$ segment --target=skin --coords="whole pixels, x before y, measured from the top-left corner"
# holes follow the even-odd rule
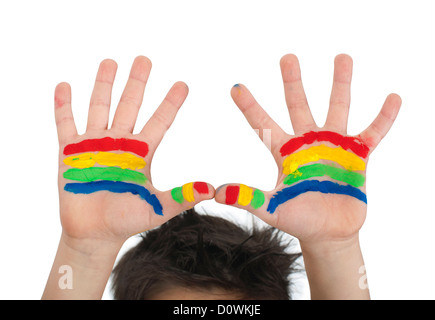
[[[186,209],[203,200],[213,198],[215,191],[209,184],[209,194],[194,194],[196,202],[179,204],[172,199],[170,190],[164,192],[154,189],[149,171],[153,154],[187,95],[187,86],[181,82],[175,83],[162,103],[138,135],[132,133],[152,63],[146,57],[138,57],[133,64],[130,76],[118,106],[110,130],[108,126],[111,92],[117,66],[113,60],[104,60],[100,66],[91,99],[86,134],[78,136],[72,115],[70,86],[66,83],[59,84],[55,91],[55,116],[58,132],[60,150],[59,159],[59,192],[62,233],[56,257],[42,299],[101,299],[118,252],[125,240],[131,235],[156,227]],[[234,205],[248,210],[270,224],[298,238],[301,245],[311,293],[313,299],[369,299],[368,289],[360,289],[361,268],[364,264],[359,244],[358,234],[366,216],[367,206],[354,198],[310,192],[297,197],[280,206],[273,216],[266,212],[267,203],[273,194],[284,187],[282,168],[283,159],[279,152],[280,147],[292,137],[314,130],[321,130],[315,123],[309,109],[302,85],[298,59],[293,55],[285,55],[281,61],[281,65],[286,99],[295,135],[289,135],[280,128],[257,103],[245,86],[241,85],[232,89],[231,96],[254,129],[272,129],[271,149],[279,169],[279,178],[275,189],[266,193],[265,205],[255,210],[248,206]],[[66,182],[62,175],[67,168],[63,163],[64,156],[62,152],[65,145],[92,138],[101,138],[106,136],[117,138],[133,138],[147,142],[151,151],[145,158],[146,166],[141,170],[149,179],[145,186],[158,197],[165,209],[163,217],[155,215],[151,208],[134,195],[103,192],[87,195],[75,195],[62,190]],[[350,101],[350,84],[352,72],[352,60],[348,55],[338,55],[335,60],[334,78],[329,111],[326,123],[322,130],[334,131],[345,135]],[[394,121],[401,104],[400,96],[393,94],[388,96],[380,113],[370,126],[358,136],[370,147],[371,153],[388,131]],[[73,273],[73,289],[63,291],[59,286],[59,268],[63,265],[71,266]],[[164,297],[196,299],[205,296],[182,288],[173,288]],[[225,203],[225,184],[216,195],[216,201]],[[210,298],[216,296],[216,292],[210,292]]]
[[[364,263],[359,244],[359,231],[365,220],[368,206],[363,202],[348,196],[310,192],[301,195],[279,206],[273,215],[265,211],[270,198],[278,191],[288,186],[282,183],[286,176],[283,172],[283,159],[279,150],[288,140],[310,131],[332,131],[346,136],[350,101],[350,92],[353,61],[348,55],[339,55],[335,58],[333,82],[329,109],[325,125],[321,127],[317,126],[312,116],[302,84],[300,67],[296,55],[288,54],[280,60],[286,102],[295,135],[287,134],[263,109],[244,85],[239,85],[232,88],[231,94],[234,101],[254,129],[259,129],[261,140],[263,129],[271,129],[271,151],[279,170],[278,179],[275,189],[270,191],[263,191],[266,197],[265,205],[257,209],[247,206],[233,205],[249,211],[267,223],[299,239],[301,246],[312,298],[317,299],[366,299],[370,297],[368,289],[360,285],[362,267]],[[389,94],[380,112],[373,122],[358,136],[370,149],[369,156],[363,160],[367,163],[370,155],[390,129],[400,109],[401,99],[397,94]],[[219,187],[215,198],[217,202],[225,203],[225,192],[228,185]],[[310,145],[303,146],[301,150],[317,145],[326,144],[317,142]],[[360,188],[366,194],[366,184]],[[365,176],[365,171],[358,172]]]
[[[153,187],[150,171],[153,156],[165,133],[169,129],[188,93],[187,85],[182,82],[175,83],[169,91],[161,104],[138,134],[132,134],[143,97],[145,88],[151,68],[151,62],[147,57],[139,56],[134,60],[127,83],[121,97],[113,119],[112,126],[108,128],[109,114],[112,88],[117,68],[117,64],[112,60],[104,60],[100,64],[90,102],[86,132],[82,135],[78,135],[72,114],[71,103],[71,89],[68,83],[60,83],[55,90],[55,117],[59,141],[59,188],[60,216],[62,227],[62,233],[56,257],[42,299],[100,299],[112,270],[117,255],[125,240],[135,234],[157,227],[187,209],[204,200],[214,198],[215,189],[208,184],[208,194],[200,194],[194,191],[195,202],[184,201],[181,205],[172,199],[171,190],[161,191]],[[148,179],[144,185],[151,193],[156,195],[163,207],[163,216],[156,215],[152,207],[137,196],[129,193],[119,194],[102,191],[86,195],[70,193],[64,190],[65,183],[72,181],[63,178],[63,172],[70,168],[63,163],[64,155],[63,150],[66,145],[88,139],[96,139],[105,137],[135,139],[148,143],[149,152],[144,159],[147,165],[140,170]],[[74,283],[74,290],[63,290],[59,288],[59,268],[62,264],[72,266]]]

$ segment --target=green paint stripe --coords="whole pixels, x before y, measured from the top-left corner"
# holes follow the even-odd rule
[[[172,198],[177,202],[181,204],[182,202],[183,204],[184,199],[182,191],[182,187],[176,187],[178,188],[173,188],[171,191]]]
[[[324,164],[314,164],[312,165],[304,166],[299,168],[294,172],[287,176],[284,180],[284,184],[290,185],[299,181],[314,177],[318,177],[327,175],[328,176],[335,180],[341,181],[351,185],[355,187],[360,187],[364,185],[365,179],[364,175],[354,172]]]
[[[253,197],[251,201],[251,206],[255,209],[256,209],[262,206],[265,200],[265,196],[263,192],[257,189],[256,189],[253,194]]]
[[[63,173],[63,177],[67,179],[78,181],[89,182],[98,180],[119,181],[128,181],[143,184],[147,181],[146,177],[143,173],[135,171],[128,169],[122,169],[118,167],[92,167],[88,168],[80,169],[74,168],[70,169]]]

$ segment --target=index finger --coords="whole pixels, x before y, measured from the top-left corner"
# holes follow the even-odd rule
[[[379,114],[367,129],[360,134],[360,138],[367,144],[371,152],[373,151],[388,132],[392,126],[396,118],[401,106],[402,101],[399,95],[395,94],[390,94],[387,98]]]
[[[152,144],[154,149],[158,146],[167,130],[169,129],[175,118],[178,111],[188,95],[188,88],[186,84],[182,82],[176,82],[169,91],[163,101],[145,125],[139,134],[143,139],[148,141]]]
[[[232,98],[251,126],[254,130],[258,130],[258,134],[260,138],[272,152],[281,146],[283,140],[287,139],[288,135],[282,129],[267,113],[258,103],[246,87],[242,85],[238,84],[232,88],[231,93]],[[270,135],[267,138],[266,135]]]

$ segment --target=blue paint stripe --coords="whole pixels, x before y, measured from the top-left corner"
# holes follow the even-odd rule
[[[276,208],[287,201],[292,199],[303,193],[308,192],[316,192],[348,195],[356,198],[366,203],[367,203],[367,198],[365,194],[361,190],[350,185],[341,185],[337,183],[329,181],[307,180],[290,187],[285,188],[275,194],[271,199],[268,206],[267,211],[271,214],[275,212]]]
[[[163,215],[162,210],[163,209],[161,204],[157,197],[148,190],[142,186],[135,184],[118,181],[110,181],[103,180],[99,181],[96,181],[84,183],[67,183],[64,188],[64,190],[78,194],[89,194],[100,191],[108,191],[116,193],[125,193],[129,192],[133,194],[138,195],[144,200],[152,206],[156,214]]]

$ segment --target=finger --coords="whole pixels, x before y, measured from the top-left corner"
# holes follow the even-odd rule
[[[214,187],[210,184],[204,182],[195,182],[191,182],[162,193],[161,197],[162,199],[162,203],[166,204],[167,209],[163,210],[165,215],[165,210],[170,216],[171,214],[175,215],[186,210],[191,208],[195,205],[202,201],[211,199],[215,196],[215,191]]]
[[[141,104],[142,104],[144,92],[151,68],[151,61],[147,58],[143,56],[139,56],[134,60],[127,83],[121,97],[113,119],[112,128],[124,131],[132,132],[134,127]]]
[[[334,72],[333,83],[328,114],[327,117],[325,127],[333,131],[346,134],[351,95],[351,80],[352,76],[353,62],[350,56],[344,54],[336,56],[334,63]]]
[[[108,123],[111,100],[112,89],[117,69],[117,65],[115,61],[107,59],[102,61],[99,67],[97,74],[93,91],[91,97],[87,126],[87,130],[102,130],[107,129]]]
[[[188,95],[188,86],[183,82],[177,82],[171,88],[161,104],[156,110],[139,134],[156,148],[162,139],[167,130],[169,129],[175,118],[178,111]]]
[[[370,152],[372,152],[389,131],[395,120],[400,109],[402,101],[399,95],[395,94],[390,94],[387,98],[379,114],[367,129],[360,134],[360,138],[364,141],[370,149]]]
[[[276,215],[270,214],[267,209],[270,198],[268,193],[258,189],[241,184],[226,184],[217,188],[215,198],[216,202],[229,205],[249,211],[267,223],[273,225],[275,224]]]
[[[71,103],[71,86],[67,83],[61,83],[56,86],[55,92],[55,118],[57,129],[59,144],[61,145],[65,144],[74,139],[77,135],[77,131],[74,120],[72,112]]]
[[[308,105],[307,99],[303,88],[299,63],[297,57],[294,55],[290,54],[283,57],[280,62],[285,93],[285,97],[294,131],[296,135],[310,131],[317,127]]]
[[[247,120],[253,129],[257,130],[260,138],[272,152],[281,146],[283,138],[287,140],[288,136],[274,120],[270,117],[258,103],[246,87],[242,85],[238,84],[232,88],[231,93],[232,98]]]

